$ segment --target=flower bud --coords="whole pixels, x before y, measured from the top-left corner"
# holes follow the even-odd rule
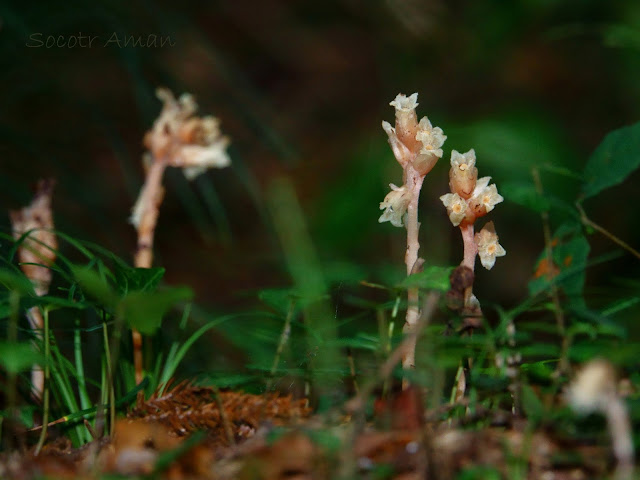
[[[423,145],[415,138],[418,131],[418,122],[415,110],[418,105],[417,100],[418,94],[415,93],[408,97],[402,94],[398,94],[396,98],[389,104],[396,109],[396,123],[395,128],[398,139],[414,154],[418,153]]]
[[[422,176],[423,176],[430,172],[438,161],[439,157],[431,153],[427,153],[425,154],[421,153],[415,157],[411,164],[416,171]]]
[[[394,156],[404,169],[406,165],[410,160],[413,154],[399,139],[396,133],[396,129],[391,126],[388,122],[382,120],[382,127],[387,134],[388,138],[389,145],[391,146]]]
[[[462,155],[455,150],[452,151],[451,158],[450,183],[451,192],[455,193],[465,199],[469,199],[472,195],[476,186],[478,172],[475,166],[476,157],[475,156],[475,151],[472,149]]]

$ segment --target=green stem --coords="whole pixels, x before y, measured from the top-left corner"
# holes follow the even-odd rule
[[[108,329],[105,321],[103,324],[103,337],[106,361],[107,379],[107,389],[109,401],[109,432],[113,432],[113,428],[115,424],[115,398],[113,384],[112,362],[111,351],[109,344]]]
[[[295,301],[291,300],[289,304],[289,307],[284,326],[281,335],[270,373],[270,377],[267,383],[267,391],[271,391],[273,384],[273,379],[278,367],[281,355],[290,336],[291,328],[291,323],[295,309]]]
[[[13,344],[17,341],[17,329],[20,297],[18,292],[11,290],[9,299],[10,303],[10,320],[8,325],[7,338],[8,343]],[[12,418],[15,415],[17,384],[17,378],[16,373],[9,371],[7,377],[7,410]]]
[[[553,303],[553,309],[557,324],[558,334],[561,339],[561,354],[558,369],[558,373],[567,373],[569,370],[568,353],[570,345],[569,338],[566,334],[566,323],[563,310],[560,301],[558,287],[553,281],[550,287],[550,296]],[[543,227],[543,232],[545,244],[546,260],[550,268],[553,264],[552,239],[548,212],[546,210],[541,212],[541,216]],[[537,168],[532,168],[532,174],[537,194],[542,198],[544,194],[543,188],[539,172]]]
[[[586,214],[583,208],[579,199],[575,204],[579,212],[581,221],[583,224],[592,228],[602,234],[610,240],[615,243],[622,248],[630,253],[637,258],[640,259],[640,253],[625,242],[602,227],[598,224],[592,221]]]
[[[86,409],[90,407],[91,403],[87,392],[82,352],[82,344],[80,324],[79,320],[76,318],[76,328],[74,331],[74,356],[78,385],[81,409]]]

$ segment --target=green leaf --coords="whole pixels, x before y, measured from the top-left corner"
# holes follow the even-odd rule
[[[557,230],[552,239],[552,259],[553,265],[548,265],[547,255],[544,250],[538,260],[536,270],[536,278],[530,281],[528,287],[531,295],[539,294],[550,287],[552,282],[564,291],[570,305],[579,308],[584,306],[583,292],[585,281],[585,273],[590,247],[589,243],[581,231],[579,226],[570,224],[564,224]]]
[[[585,305],[575,308],[571,308],[569,311],[581,319],[591,322],[593,331],[595,335],[607,335],[620,338],[622,339],[627,337],[626,329],[621,325],[615,322],[603,314],[597,311],[589,309]],[[582,330],[578,329],[577,333],[591,334],[593,332],[587,329]],[[577,325],[580,324],[584,324],[584,322],[573,322]]]
[[[29,279],[20,272],[16,272],[6,269],[0,269],[0,284],[2,284],[9,290],[16,291],[22,295],[33,295],[34,293],[33,287]]]
[[[583,194],[585,198],[592,197],[605,189],[621,183],[635,170],[640,166],[640,122],[636,124],[618,129],[608,134],[595,150],[589,159],[584,171],[585,182],[582,189]]]
[[[136,268],[120,265],[116,263],[114,267],[114,273],[118,292],[123,295],[133,291],[152,291],[157,288],[165,272],[165,268]]]
[[[29,298],[24,304],[27,309],[33,306],[41,306],[46,307],[50,310],[57,308],[65,308],[84,309],[92,305],[88,302],[78,301],[46,295],[44,296],[37,296]],[[0,318],[2,318],[1,313]]]
[[[543,361],[532,363],[523,363],[520,367],[521,371],[526,374],[530,381],[543,382],[547,382],[553,379],[554,370],[548,366],[549,361]]]
[[[400,288],[406,288],[417,287],[431,290],[448,291],[450,287],[450,282],[449,278],[454,267],[431,266],[424,269],[424,271],[406,277],[398,286]]]
[[[112,307],[116,304],[118,297],[116,293],[109,284],[106,279],[93,270],[87,267],[72,267],[72,272],[78,283],[82,289],[88,296],[93,298],[106,307]]]
[[[0,363],[7,372],[15,374],[24,371],[29,370],[34,364],[38,364],[42,362],[42,356],[36,352],[32,343],[8,342],[4,341],[0,343]]]
[[[536,422],[540,421],[543,417],[545,412],[544,406],[531,386],[523,384],[521,394],[522,406],[525,413],[530,420]]]
[[[560,356],[560,349],[559,345],[553,343],[543,342],[537,342],[530,345],[525,345],[519,348],[521,355],[525,357],[539,357],[552,358]],[[557,332],[557,326],[553,325],[553,327]]]
[[[334,344],[340,347],[344,347],[356,349],[360,349],[373,351],[377,351],[380,347],[380,341],[379,336],[375,335],[368,335],[362,332],[354,338],[342,338],[335,341]]]
[[[139,330],[142,334],[149,335],[153,334],[161,325],[162,319],[168,310],[179,302],[193,299],[193,291],[185,287],[181,287],[155,292],[132,292],[125,297],[118,305],[119,310],[124,316],[130,327]]]
[[[258,297],[260,300],[275,310],[283,315],[287,315],[291,305],[291,302],[295,302],[300,299],[293,289],[289,288],[276,288],[272,289],[264,289],[259,292]]]

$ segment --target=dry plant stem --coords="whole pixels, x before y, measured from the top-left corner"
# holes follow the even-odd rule
[[[279,342],[270,373],[270,377],[267,382],[266,390],[271,392],[273,385],[273,379],[277,370],[282,353],[290,337],[291,328],[291,324],[295,310],[295,301],[291,300],[289,304],[289,308],[285,319],[285,323],[282,331]]]
[[[44,330],[44,341],[45,357],[46,361],[45,368],[43,375],[44,386],[43,395],[43,412],[42,429],[40,435],[34,454],[37,456],[40,452],[46,439],[49,416],[49,404],[50,394],[48,386],[50,377],[50,369],[49,365],[50,357],[49,321],[48,310],[45,310],[43,322]],[[42,315],[40,315],[40,316],[42,320]]]
[[[218,387],[214,385],[211,386],[213,390],[216,403],[220,413],[220,417],[223,427],[226,436],[230,446],[235,446],[236,443],[231,422],[224,408]]]
[[[138,237],[134,265],[139,268],[151,268],[153,261],[153,248],[154,234],[159,214],[159,208],[164,195],[162,180],[167,164],[165,159],[154,159],[148,169],[142,195],[144,208],[137,230]],[[136,384],[141,384],[143,377],[143,365],[142,336],[137,330],[133,328],[132,336],[135,376]]]
[[[34,335],[34,342],[37,344],[42,341],[43,321],[42,313],[38,307],[31,307],[27,312],[27,319]],[[33,366],[31,373],[32,390],[31,394],[35,400],[40,400],[44,389],[45,375],[42,369],[38,366]]]
[[[575,204],[579,212],[581,221],[583,224],[592,228],[602,234],[610,240],[615,243],[622,248],[630,253],[637,258],[640,259],[640,253],[625,242],[602,227],[598,224],[592,221],[586,214],[583,208],[582,209],[581,201],[577,201]]]
[[[475,270],[475,261],[478,251],[478,247],[474,238],[474,227],[473,223],[463,222],[460,226],[461,234],[463,242],[463,260],[461,265],[469,268],[473,273]],[[462,362],[457,369],[456,378],[451,394],[450,401],[451,405],[457,403],[464,397],[466,390],[466,379],[465,370]],[[464,290],[464,309],[471,308],[470,302],[473,294],[472,290],[474,286],[470,286]]]
[[[553,282],[551,282],[550,292],[550,296],[552,300],[558,332],[562,342],[560,359],[557,371],[560,374],[568,372],[569,368],[568,355],[569,343],[569,339],[566,333],[566,324],[562,308],[559,297],[558,286]],[[553,265],[552,246],[552,239],[548,211],[542,211],[541,216],[545,246],[546,260],[549,266]],[[532,174],[537,194],[542,197],[544,193],[539,172],[537,168],[532,168]]]
[[[405,258],[405,262],[407,270],[407,275],[414,273],[414,269],[418,261],[419,239],[418,205],[420,192],[424,178],[412,167],[409,165],[405,171],[407,176],[406,183],[411,188],[411,200],[407,208],[406,229],[407,227],[407,248]],[[413,338],[412,343],[408,345],[402,361],[404,369],[413,369],[415,366],[415,353],[417,337],[413,335],[415,329],[420,316],[419,303],[419,292],[417,287],[408,289],[408,302],[406,319],[403,331],[407,338]],[[408,386],[405,380],[403,383],[403,389]]]

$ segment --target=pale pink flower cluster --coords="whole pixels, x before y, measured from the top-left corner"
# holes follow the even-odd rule
[[[143,158],[147,178],[134,206],[130,222],[138,227],[145,212],[156,203],[160,203],[162,197],[160,187],[165,167],[180,167],[187,179],[192,180],[210,167],[222,168],[229,166],[231,162],[226,150],[230,142],[228,137],[222,135],[218,119],[212,116],[197,117],[195,114],[198,108],[193,96],[185,93],[176,100],[171,91],[160,87],[156,92],[157,97],[163,101],[163,109],[151,128],[144,137],[144,144],[148,149]]]
[[[441,196],[440,198],[447,210],[450,220],[454,226],[461,226],[472,225],[476,219],[485,215],[494,209],[495,205],[505,200],[498,192],[495,184],[488,185],[492,177],[483,177],[478,179],[475,151],[472,149],[463,154],[453,150],[451,155],[450,184],[451,192]],[[495,265],[495,258],[506,254],[505,250],[498,242],[498,237],[491,221],[474,237],[482,265],[489,270]]]
[[[189,94],[182,94],[177,101],[171,91],[160,87],[157,91],[158,98],[164,102],[163,110],[151,129],[145,136],[145,145],[155,160],[166,159],[169,166],[182,168],[185,175],[188,179],[192,179],[212,167],[222,168],[230,165],[230,159],[226,152],[230,140],[220,132],[218,119],[212,116],[198,117],[194,116],[198,108],[193,96]]]
[[[417,100],[418,94],[414,93],[408,97],[400,93],[390,104],[396,111],[396,123],[394,128],[390,123],[383,121],[382,126],[388,136],[389,142],[395,157],[405,172],[405,183],[410,176],[406,174],[409,169],[418,176],[423,177],[434,167],[437,161],[443,155],[442,146],[447,137],[443,133],[442,129],[433,126],[426,116],[418,122],[415,110],[418,105]],[[391,191],[380,204],[380,209],[384,210],[378,222],[390,221],[392,225],[399,227],[403,226],[403,218],[408,206],[411,201],[414,190],[406,184],[400,187],[391,184]]]

